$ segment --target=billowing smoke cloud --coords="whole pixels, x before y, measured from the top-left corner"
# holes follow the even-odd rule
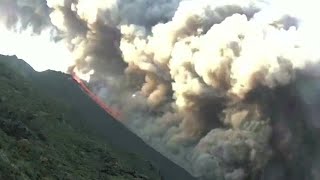
[[[0,18],[3,23],[9,28],[16,31],[26,30],[30,26],[36,34],[40,32],[50,23],[48,15],[49,11],[49,9],[47,6],[45,1],[41,0],[28,0],[24,1],[16,0],[1,0],[0,5]]]
[[[39,34],[49,28],[52,41],[62,42],[71,54],[73,63],[68,70],[90,77],[90,86],[102,98],[118,108],[124,113],[123,122],[149,144],[187,170],[196,177],[207,180],[239,180],[264,178],[269,180],[292,179],[315,179],[320,178],[316,173],[319,166],[308,155],[318,159],[319,154],[300,151],[307,140],[316,137],[319,124],[315,118],[308,116],[306,112],[317,113],[310,104],[310,96],[300,83],[319,76],[317,68],[319,64],[319,27],[314,20],[315,15],[301,10],[302,6],[294,2],[247,0],[112,0],[105,1],[93,0],[35,0],[28,2],[16,1],[0,1],[1,22],[9,29],[30,29]],[[295,174],[294,165],[300,159],[304,159],[303,163],[309,164],[309,170],[304,170],[302,174]],[[303,6],[308,6],[310,12],[316,13],[316,3],[304,2]],[[317,145],[311,146],[313,142],[305,147],[317,149]],[[284,175],[291,174],[289,178]],[[311,135],[306,135],[309,130]],[[290,109],[295,112],[289,113]]]

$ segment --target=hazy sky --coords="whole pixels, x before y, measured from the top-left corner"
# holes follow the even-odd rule
[[[31,35],[30,31],[24,31],[20,33],[17,33],[9,30],[0,24],[0,41],[1,39],[0,48],[0,54],[9,55],[15,55],[19,58],[24,60],[28,63],[37,71],[43,71],[49,69],[60,71],[66,71],[66,69],[72,62],[72,58],[71,54],[67,49],[63,42],[57,43],[50,41],[50,37],[49,32],[44,31],[41,35]]]

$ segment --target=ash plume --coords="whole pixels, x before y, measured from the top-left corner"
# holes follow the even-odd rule
[[[90,87],[104,100],[122,111],[124,116],[121,121],[146,142],[190,172],[194,176],[204,180],[228,180],[265,179],[271,180],[290,179],[318,179],[320,175],[316,173],[320,167],[316,160],[319,156],[317,152],[318,144],[314,139],[319,136],[316,104],[320,102],[315,92],[317,88],[319,73],[317,69],[319,65],[319,25],[315,22],[317,2],[311,1],[301,3],[281,1],[243,0],[158,0],[111,0],[105,1],[93,0],[34,0],[27,3],[18,0],[8,1],[0,1],[1,21],[9,29],[18,28],[19,32],[28,28],[39,34],[46,29],[50,29],[53,42],[62,42],[71,54],[73,62],[68,71],[74,71],[79,75],[88,77]],[[301,163],[308,164],[299,175],[294,169]],[[304,83],[309,83],[311,89],[305,89]],[[302,150],[305,146],[312,151]]]
[[[18,0],[0,0],[0,18],[1,22],[5,24],[9,29],[16,31],[22,31],[30,27],[31,27],[34,33],[40,33],[50,22],[48,14],[50,9],[47,6],[46,1],[40,0],[28,0],[24,1]]]

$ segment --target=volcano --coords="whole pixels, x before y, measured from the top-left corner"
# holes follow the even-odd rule
[[[32,84],[40,93],[51,97],[57,101],[66,103],[70,110],[64,116],[72,121],[69,123],[76,129],[85,134],[89,134],[98,138],[110,144],[121,151],[124,151],[137,154],[147,160],[158,169],[164,180],[193,180],[194,178],[186,171],[171,161],[149,146],[141,139],[133,133],[115,118],[120,118],[120,114],[113,110],[112,110],[91,92],[80,79],[74,75],[70,75],[59,72],[53,71],[36,72],[25,62],[14,57],[1,56],[1,61],[4,62],[15,69],[20,74],[32,83]]]

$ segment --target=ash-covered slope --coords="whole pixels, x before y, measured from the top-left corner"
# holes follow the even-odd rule
[[[66,119],[70,120],[73,127],[82,132],[98,137],[105,142],[110,143],[115,147],[120,149],[121,151],[125,151],[135,153],[150,161],[154,166],[158,168],[162,177],[167,180],[187,180],[195,179],[183,169],[178,166],[144,143],[141,139],[129,130],[123,125],[114,119],[103,110],[89,98],[71,78],[70,76],[59,72],[50,71],[36,72],[22,60],[19,60],[14,57],[5,57],[1,56],[1,61],[5,61],[20,72],[24,76],[31,81],[34,86],[42,93],[68,105],[69,111],[64,115]],[[131,164],[134,166],[139,166],[139,164]]]

